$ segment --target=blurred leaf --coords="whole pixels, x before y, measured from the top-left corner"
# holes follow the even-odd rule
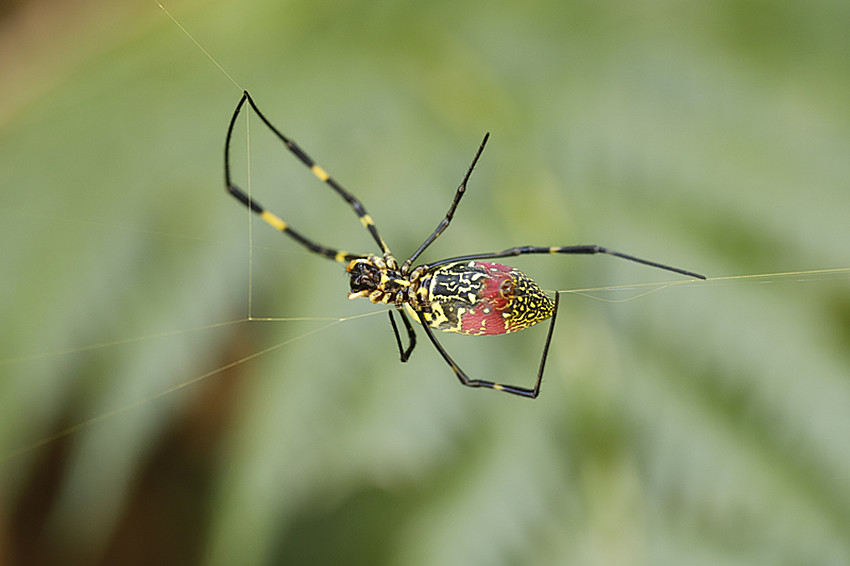
[[[850,7],[826,0],[799,6],[750,1],[696,5],[680,2],[374,3],[177,2],[166,6],[233,78],[238,88],[154,4],[65,8],[47,0],[11,10],[2,25],[0,82],[15,87],[0,107],[0,317],[0,467],[4,562],[19,564],[290,564],[845,564],[850,562],[850,355],[850,287],[847,272],[737,279],[724,277],[848,267],[850,114],[847,107]],[[396,255],[405,258],[440,221],[484,131],[493,134],[452,225],[422,261],[513,246],[596,243],[719,278],[705,283],[565,294],[541,397],[533,402],[461,387],[424,337],[409,363],[400,365],[385,314],[365,301],[347,301],[345,272],[255,222],[222,191],[222,143],[240,88],[247,88],[269,118],[363,200]],[[362,253],[374,248],[352,213],[273,140],[255,117],[237,130],[240,181],[246,183],[249,140],[251,190],[271,209],[322,243]],[[445,344],[470,374],[524,385],[532,382],[546,329],[493,339],[445,336]],[[666,274],[610,258],[538,257],[514,262],[546,288],[564,290],[674,280]],[[247,314],[291,320],[246,323]]]

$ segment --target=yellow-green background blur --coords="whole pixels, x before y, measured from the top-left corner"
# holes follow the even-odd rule
[[[462,387],[423,336],[410,362],[401,365],[385,313],[363,300],[348,302],[342,266],[307,252],[249,216],[223,189],[222,153],[225,130],[242,88],[248,89],[269,118],[363,201],[398,258],[405,259],[438,224],[485,131],[493,133],[451,227],[421,260],[528,245],[598,244],[717,277],[850,267],[850,3],[834,0],[805,2],[721,1],[340,2],[176,0],[166,5],[239,84],[232,83],[153,2],[44,1],[4,6],[0,30],[0,564],[408,565],[845,565],[850,563],[850,281],[847,272],[686,283],[639,296],[654,287],[564,295],[541,397],[534,401]],[[317,241],[360,253],[376,249],[350,210],[277,143],[254,117],[250,122],[251,189],[261,202]],[[470,375],[530,386],[546,332],[543,326],[514,336],[485,338],[440,336]],[[541,256],[512,261],[550,291],[683,279],[665,272],[608,257]],[[235,134],[235,176],[247,186],[245,121]],[[313,319],[225,324],[247,317],[250,273],[253,316]],[[244,364],[226,365],[276,345],[281,347]],[[329,326],[324,319],[368,315]]]

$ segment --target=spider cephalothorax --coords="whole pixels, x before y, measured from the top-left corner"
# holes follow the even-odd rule
[[[412,255],[400,266],[379,234],[373,220],[359,200],[340,185],[296,144],[276,129],[260,111],[248,93],[244,92],[230,121],[225,144],[225,182],[229,193],[274,228],[287,235],[310,251],[345,264],[350,277],[349,298],[368,298],[371,302],[395,306],[389,313],[401,360],[406,361],[416,345],[416,336],[405,309],[421,324],[429,339],[463,384],[472,387],[484,387],[532,398],[538,395],[558,311],[559,293],[552,299],[527,276],[513,267],[483,260],[530,254],[605,254],[700,279],[706,278],[699,274],[614,251],[600,246],[584,245],[547,247],[526,246],[491,252],[454,257],[413,267],[413,263],[448,226],[465,191],[467,183],[489,137],[485,136],[457,191],[445,217]],[[293,230],[284,220],[267,210],[232,183],[230,169],[230,142],[237,117],[246,102],[288,149],[323,182],[327,184],[349,204],[380,249],[383,256],[354,254],[321,245]],[[471,335],[497,335],[524,329],[551,318],[534,388],[528,388],[469,378],[458,366],[437,339],[432,329]],[[398,311],[408,336],[408,347],[404,347],[392,311]]]
[[[373,303],[394,304],[398,307],[411,300],[409,293],[415,280],[411,280],[410,275],[404,275],[398,268],[390,267],[396,265],[395,261],[388,262],[373,255],[352,260],[345,269],[350,275],[350,291],[348,295],[349,299],[364,297],[368,298]]]

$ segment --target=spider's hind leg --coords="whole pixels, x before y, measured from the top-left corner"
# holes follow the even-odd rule
[[[554,309],[552,315],[540,362],[536,381],[533,388],[528,388],[478,379],[472,379],[460,368],[437,339],[433,331],[420,313],[415,311],[427,335],[443,358],[450,366],[461,383],[469,387],[482,387],[496,390],[527,398],[536,398],[539,394],[546,362],[553,334],[558,311],[560,293],[556,292]]]

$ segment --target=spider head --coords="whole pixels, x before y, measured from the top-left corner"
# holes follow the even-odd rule
[[[350,275],[350,291],[348,295],[349,300],[366,296],[374,303],[380,302],[385,303],[394,302],[402,298],[405,290],[410,286],[410,282],[394,269],[389,268],[384,260],[375,256],[367,256],[369,257],[352,260],[345,269]]]
[[[387,269],[376,264],[376,257],[372,257],[352,260],[345,269],[350,275],[350,289],[349,298],[355,298],[363,296],[368,296],[372,291],[379,290],[382,279],[382,275]]]

